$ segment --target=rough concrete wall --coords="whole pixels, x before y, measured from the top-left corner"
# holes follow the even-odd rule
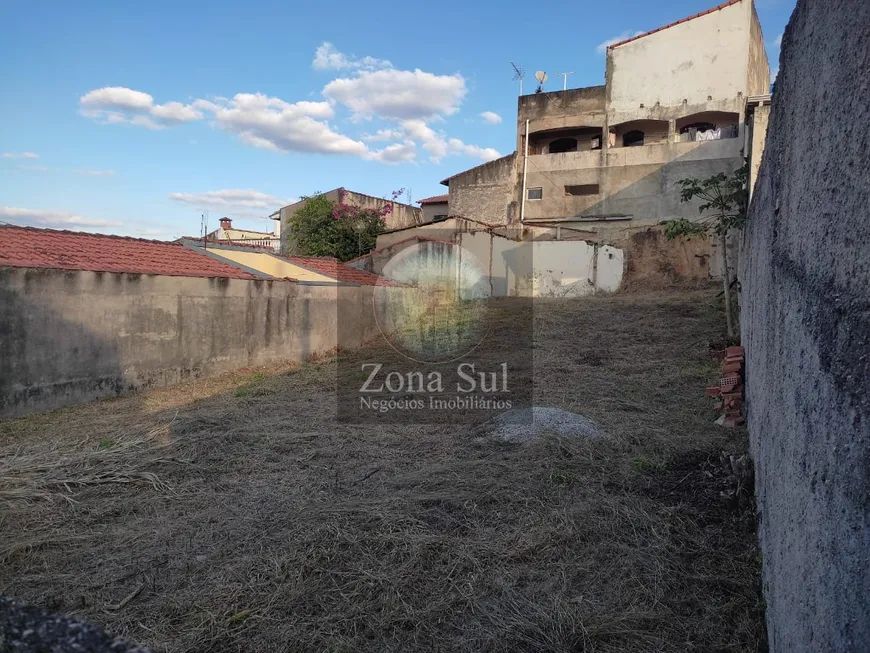
[[[526,119],[533,120],[562,116],[573,117],[586,112],[603,111],[605,103],[605,85],[572,89],[561,91],[523,95],[518,97],[518,123],[523,125]]]
[[[13,268],[0,269],[0,416],[12,416],[124,393],[140,388],[167,385],[207,373],[286,360],[301,360],[337,345],[336,319],[339,304],[365,303],[369,287],[306,286],[287,282],[210,279]],[[341,344],[348,347],[376,335],[378,329],[372,318],[356,324],[357,340]]]
[[[451,214],[494,224],[505,224],[519,218],[515,195],[517,182],[516,171],[516,155],[512,154],[466,171],[449,179],[449,205]]]
[[[520,96],[518,100],[517,127],[517,152],[522,153],[524,149],[525,121],[530,120],[529,133],[533,134],[538,131],[562,128],[598,126],[603,127],[605,123],[606,107],[605,85],[599,86]]]
[[[689,104],[704,102],[709,98],[735,98],[739,92],[746,94],[748,58],[734,53],[747,53],[749,45],[749,15],[752,0],[744,0],[740,3],[723,8],[608,50],[607,63],[608,109],[618,111],[631,110],[642,104],[649,108],[656,104],[676,106],[687,100]]]
[[[748,420],[755,462],[768,627],[771,652],[867,651],[870,644],[870,360],[870,224],[870,176],[866,170],[870,139],[870,47],[870,4],[865,0],[799,0],[784,37],[765,153],[744,236],[742,282],[742,333],[747,363]]]

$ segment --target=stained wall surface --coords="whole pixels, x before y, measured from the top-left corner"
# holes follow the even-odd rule
[[[864,0],[799,0],[783,38],[779,73],[773,95],[767,140],[744,236],[741,273],[742,337],[746,350],[748,421],[755,464],[767,621],[771,652],[867,651],[870,644],[870,346],[870,177],[867,166],[870,137],[870,48],[870,4]]]

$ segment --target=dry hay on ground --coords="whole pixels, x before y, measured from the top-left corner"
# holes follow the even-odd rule
[[[535,402],[582,414],[602,425],[610,437],[604,440],[544,438],[522,445],[476,439],[472,427],[338,424],[334,419],[335,365],[329,361],[211,382],[211,388],[184,386],[0,423],[0,592],[82,617],[158,650],[175,651],[680,651],[759,651],[765,647],[752,507],[727,506],[718,495],[730,481],[718,465],[720,451],[742,452],[743,434],[716,428],[702,389],[716,371],[706,347],[720,332],[721,314],[711,309],[711,292],[539,301],[535,304]]]

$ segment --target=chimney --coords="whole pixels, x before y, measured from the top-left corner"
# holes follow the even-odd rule
[[[233,229],[232,228],[232,221],[229,217],[224,217],[220,219],[220,227],[225,230]]]

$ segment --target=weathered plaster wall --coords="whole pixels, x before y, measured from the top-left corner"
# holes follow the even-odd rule
[[[517,220],[519,215],[517,191],[516,158],[514,153],[463,172],[449,179],[449,205],[451,214],[494,224],[504,224]]]
[[[422,223],[430,223],[440,216],[450,215],[448,202],[442,203],[431,203],[422,205]]]
[[[366,195],[351,191],[346,191],[344,202],[364,209],[379,210],[387,204],[392,205],[392,211],[384,217],[387,230],[407,227],[423,223],[423,213],[421,208],[397,202],[392,202],[384,199]]]
[[[656,104],[678,106],[685,100],[690,104],[705,102],[709,96],[714,99],[736,98],[739,93],[746,93],[748,61],[744,58],[735,61],[734,52],[747,52],[749,45],[749,14],[751,10],[751,0],[742,1],[609,50],[607,58],[608,110],[623,111],[636,109],[642,104],[649,108]]]
[[[749,58],[748,67],[747,96],[768,94],[770,90],[770,69],[759,19],[753,5],[751,13],[750,24]]]
[[[315,353],[336,347],[338,306],[346,311],[370,301],[371,288],[352,286],[317,286],[275,281],[253,281],[9,268],[0,269],[0,416],[12,416],[120,394],[144,387],[166,385],[207,373],[286,360],[302,360]],[[341,343],[350,347],[378,334],[371,312],[363,313],[353,332],[355,340]]]
[[[623,251],[614,247],[578,241],[547,241],[517,242],[483,231],[461,233],[459,243],[466,251],[474,255],[490,276],[493,296],[552,297],[577,297],[592,294],[597,291],[616,291],[622,282],[624,264]]]
[[[434,239],[448,239],[454,232],[458,230],[458,218],[452,217],[444,221],[437,223],[424,224],[417,227],[413,228],[381,233],[377,239],[376,249],[387,247],[393,244],[416,236]]]
[[[769,122],[770,112],[770,104],[761,104],[752,108],[751,123],[748,127],[750,131],[749,150],[748,156],[749,160],[749,176],[748,178],[750,197],[754,194],[754,187],[757,182],[766,142],[766,135]]]
[[[704,178],[720,172],[731,172],[742,164],[741,151],[743,142],[740,137],[715,141],[677,143],[669,142],[633,147],[613,148],[600,152],[581,152],[529,156],[528,188],[542,187],[542,200],[526,200],[525,220],[603,215],[624,215],[632,217],[634,225],[652,224],[676,217],[698,220],[699,215],[696,203],[681,203],[677,181],[689,177]],[[598,195],[566,196],[565,185],[596,184],[600,187]]]
[[[605,85],[545,93],[525,95],[518,97],[517,128],[517,152],[521,154],[524,150],[525,121],[530,120],[529,133],[561,128],[605,126],[606,100]]]
[[[764,158],[751,204],[742,255],[742,333],[747,363],[748,419],[756,470],[767,621],[771,652],[867,651],[870,640],[870,360],[870,176],[867,171],[870,119],[867,91],[870,87],[870,4],[864,0],[799,0],[784,36]]]

